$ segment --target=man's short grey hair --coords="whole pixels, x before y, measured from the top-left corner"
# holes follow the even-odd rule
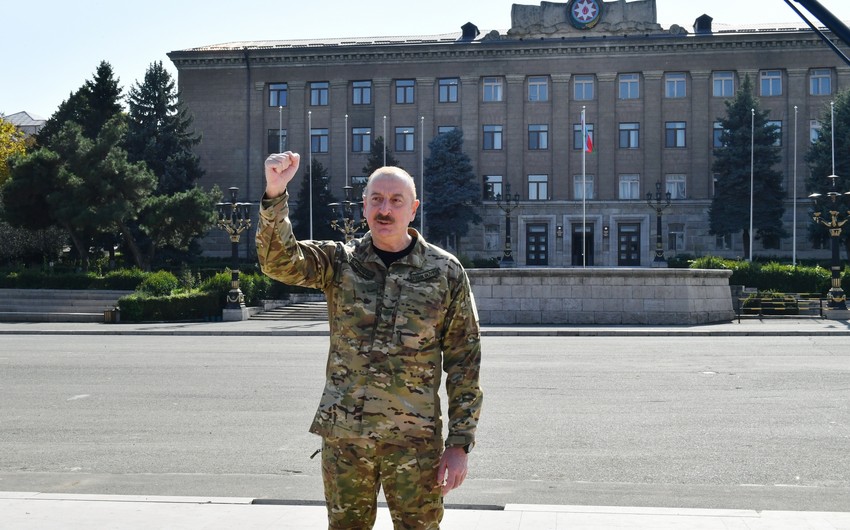
[[[412,176],[402,168],[394,166],[384,166],[377,169],[368,177],[366,185],[363,192],[363,198],[366,199],[366,191],[371,180],[376,177],[386,175],[392,175],[407,181],[413,194],[413,200],[417,200],[417,192],[415,182]]]

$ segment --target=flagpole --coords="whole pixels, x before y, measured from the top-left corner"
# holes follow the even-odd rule
[[[586,182],[586,163],[587,141],[586,118],[586,106],[582,106],[581,118],[582,134],[582,267],[586,267],[586,239],[587,235],[586,226],[586,197],[587,193]]]
[[[387,149],[387,138],[386,121],[387,117],[383,115],[383,166],[386,166],[387,161],[387,157],[386,153]]]
[[[420,116],[420,188],[419,192],[420,200],[420,234],[424,235],[425,212],[424,209],[424,120],[424,116]]]
[[[308,149],[309,179],[308,187],[309,195],[309,239],[313,240],[313,204],[312,189],[313,185],[312,172],[312,112],[308,111],[308,137],[309,151]]]
[[[749,230],[749,262],[752,262],[753,254],[753,221],[754,199],[754,123],[755,111],[753,107],[751,110],[751,158],[750,193],[750,207]]]
[[[798,108],[795,104],[794,109],[794,149],[793,188],[793,206],[792,255],[792,266],[796,267],[797,233],[797,122]]]

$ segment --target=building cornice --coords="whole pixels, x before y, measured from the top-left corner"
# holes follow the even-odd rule
[[[770,34],[718,34],[709,36],[665,37],[645,36],[580,39],[516,40],[505,39],[489,42],[367,45],[363,46],[277,47],[227,49],[223,48],[172,51],[168,55],[178,69],[207,68],[244,68],[248,59],[252,68],[313,65],[400,63],[440,61],[473,61],[548,58],[585,58],[593,56],[607,57],[663,54],[780,51],[830,51],[813,32],[778,32]]]

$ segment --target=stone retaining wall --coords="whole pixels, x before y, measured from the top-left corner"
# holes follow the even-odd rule
[[[533,269],[520,268],[516,269],[468,269],[468,273],[482,324],[490,325],[557,324],[689,325],[731,321],[735,316],[730,295],[729,270],[628,268],[599,268]]]

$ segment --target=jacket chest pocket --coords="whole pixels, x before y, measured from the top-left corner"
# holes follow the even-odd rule
[[[448,288],[444,277],[437,268],[432,270],[412,273],[398,280],[398,297],[396,303],[394,326],[395,341],[405,349],[423,350],[432,348],[439,339],[444,318]]]
[[[358,342],[368,341],[375,327],[376,319],[376,313],[382,293],[382,284],[379,277],[375,274],[367,274],[368,270],[359,271],[351,266],[344,266],[337,277],[335,297],[337,298],[337,325],[340,334],[348,340]]]

